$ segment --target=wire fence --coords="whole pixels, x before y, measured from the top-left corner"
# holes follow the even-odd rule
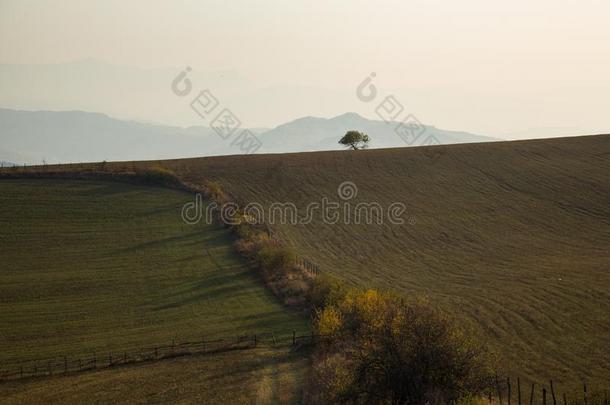
[[[489,404],[510,405],[514,404],[521,405],[533,405],[537,404],[548,405],[566,405],[570,404],[599,405],[608,405],[608,394],[607,390],[600,391],[596,390],[590,391],[586,382],[582,382],[582,388],[580,391],[571,389],[569,391],[563,390],[555,384],[553,380],[549,380],[548,384],[538,383],[522,384],[520,378],[512,379],[509,377],[500,378],[496,375],[494,380],[490,381],[487,391],[487,400]]]
[[[316,276],[320,274],[320,266],[314,262],[306,258],[301,257],[297,257],[296,262],[297,265],[304,269],[311,274]]]
[[[86,371],[106,369],[140,363],[150,362],[186,356],[207,355],[239,350],[248,350],[263,346],[268,347],[288,346],[296,349],[333,339],[329,336],[319,335],[312,332],[298,334],[294,331],[290,334],[279,335],[271,332],[266,333],[237,335],[232,337],[212,339],[194,339],[178,342],[174,340],[167,344],[120,351],[93,351],[86,355],[65,355],[23,362],[4,363],[0,368],[0,384],[4,382],[31,378],[68,375]],[[536,405],[566,405],[570,404],[599,405],[608,405],[608,391],[590,391],[586,383],[582,383],[582,389],[579,393],[572,390],[564,391],[551,380],[547,384],[535,383],[522,384],[521,378],[502,377],[496,376],[490,379],[483,399],[493,405]]]
[[[88,354],[76,355],[62,355],[49,358],[20,362],[5,363],[0,366],[0,382],[4,381],[46,376],[61,375],[91,370],[108,368],[125,365],[193,355],[202,355],[232,351],[253,349],[263,345],[270,347],[284,345],[289,345],[296,347],[313,344],[322,337],[313,333],[298,334],[294,330],[291,334],[277,335],[273,332],[245,335],[239,335],[232,337],[212,339],[201,338],[178,342],[174,340],[167,344],[143,347],[126,350],[104,351],[92,351]]]

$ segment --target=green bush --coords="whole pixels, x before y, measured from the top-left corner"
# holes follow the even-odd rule
[[[207,181],[205,185],[208,195],[211,198],[219,204],[223,204],[227,202],[228,198],[226,194],[219,183],[211,181]]]
[[[160,167],[153,167],[142,172],[138,173],[140,178],[146,183],[151,184],[166,186],[175,186],[180,184],[180,181],[176,174],[171,170],[166,168]]]
[[[327,274],[321,274],[314,278],[307,299],[310,305],[314,309],[321,310],[330,305],[336,305],[344,298],[347,291],[345,284],[338,279]]]
[[[291,248],[272,244],[267,244],[258,252],[258,259],[261,270],[266,273],[274,276],[290,270],[291,267],[294,266],[296,260],[296,256]]]

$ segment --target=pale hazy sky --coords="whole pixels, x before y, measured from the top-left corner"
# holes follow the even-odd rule
[[[507,1],[479,0],[364,1],[352,0],[303,1],[244,1],[166,1],[0,0],[0,64],[55,64],[92,57],[112,64],[149,68],[182,68],[187,65],[202,71],[233,71],[258,89],[289,87],[322,88],[327,92],[353,95],[355,87],[371,72],[377,72],[377,86],[393,94],[425,122],[439,127],[494,135],[544,127],[562,127],[585,131],[610,132],[610,117],[607,100],[610,88],[610,1],[521,0]],[[353,110],[372,118],[374,109],[351,96],[306,101],[293,99],[288,96],[267,108],[238,105],[251,126],[271,126],[303,115],[334,115]]]

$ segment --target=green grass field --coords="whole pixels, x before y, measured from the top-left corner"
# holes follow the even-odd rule
[[[180,214],[183,204],[192,199],[190,194],[167,189],[107,182],[105,181],[29,180],[0,180],[0,368],[30,360],[65,355],[90,357],[94,349],[99,353],[116,352],[170,343],[174,337],[177,341],[269,331],[287,334],[308,329],[307,319],[285,308],[265,288],[254,271],[246,266],[233,251],[232,238],[227,229],[214,225],[183,225]]]
[[[562,383],[580,384],[581,378],[607,383],[610,377],[610,247],[610,135],[584,137],[399,149],[204,158],[154,162],[169,168],[193,184],[216,180],[240,202],[292,202],[303,211],[307,204],[325,197],[338,202],[337,188],[343,181],[354,181],[359,191],[352,203],[376,201],[385,207],[396,201],[407,204],[404,220],[414,219],[416,224],[392,225],[366,225],[324,224],[319,219],[308,225],[275,225],[276,230],[303,255],[319,263],[323,270],[358,285],[395,289],[407,295],[423,294],[476,329],[500,354],[500,366],[515,375],[543,382],[551,378]],[[141,168],[154,163],[144,162],[134,165]]]

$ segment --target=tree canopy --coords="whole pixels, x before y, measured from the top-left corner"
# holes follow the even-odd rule
[[[367,148],[370,140],[369,136],[359,131],[354,130],[346,131],[346,134],[339,140],[339,144],[352,148],[354,150],[363,149]]]

